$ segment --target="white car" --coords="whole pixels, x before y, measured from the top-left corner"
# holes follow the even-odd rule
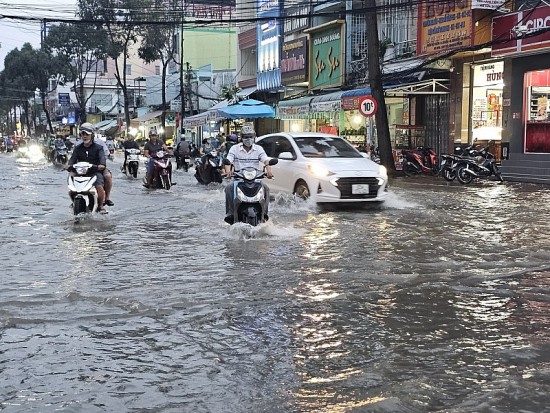
[[[386,198],[388,178],[386,168],[370,160],[367,154],[362,154],[344,139],[331,134],[308,132],[295,133],[281,132],[262,136],[256,139],[256,143],[264,148],[268,156],[280,159],[277,165],[272,166],[274,179],[265,181],[272,193],[291,193],[303,198],[310,198],[318,203],[329,203],[382,202]]]

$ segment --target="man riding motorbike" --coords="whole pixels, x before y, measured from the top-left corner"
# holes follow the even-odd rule
[[[104,182],[105,199],[104,204],[110,206],[114,206],[114,202],[110,201],[110,196],[113,184],[111,172],[105,167],[102,171],[103,172]],[[101,139],[94,139],[94,143],[100,145],[103,149],[106,160],[111,156],[110,151],[105,142]],[[84,130],[92,132],[92,137],[95,138],[94,129],[92,124],[88,122],[84,122],[80,127],[80,131]],[[83,144],[83,140],[76,143],[74,151],[78,146]],[[82,133],[81,136],[82,139]]]
[[[159,139],[158,134],[155,128],[152,128],[149,133],[149,142],[146,143],[144,147],[144,156],[148,158],[147,167],[147,171],[146,184],[143,185],[147,188],[151,188],[153,180],[154,170],[154,162],[152,156],[157,152],[161,150],[168,151],[168,148],[163,141]]]
[[[140,147],[138,143],[134,140],[134,136],[128,133],[127,138],[123,143],[122,141],[122,146],[124,150],[124,160],[123,164],[121,168],[121,171],[125,171],[126,167],[127,159],[128,155],[126,151],[126,150],[131,149],[136,149],[140,150]]]
[[[182,137],[181,141],[178,144],[176,148],[176,162],[178,166],[178,170],[183,165],[185,158],[189,158],[190,156],[191,147],[189,142],[185,140],[185,137]]]
[[[68,165],[67,170],[71,172],[73,171],[73,165],[78,162],[88,162],[94,165],[96,180],[94,184],[97,190],[98,202],[98,211],[103,214],[107,213],[104,207],[105,198],[104,181],[104,176],[103,172],[106,167],[106,160],[105,153],[102,146],[94,141],[93,126],[89,123],[85,123],[80,126],[80,135],[82,140],[82,144],[75,146],[67,165]]]
[[[267,178],[270,179],[273,177],[269,160],[270,160],[265,151],[261,146],[254,144],[256,135],[254,129],[249,125],[243,125],[241,132],[241,143],[232,146],[227,155],[227,159],[237,171],[248,166],[258,167],[258,163],[265,165],[265,173]],[[225,196],[226,214],[224,221],[230,224],[234,224],[234,215],[233,186],[231,181],[225,188]],[[267,200],[269,200],[269,188],[266,184],[262,182],[262,186]],[[231,172],[231,165],[224,166],[226,176],[230,176]],[[266,219],[268,211],[265,211]]]

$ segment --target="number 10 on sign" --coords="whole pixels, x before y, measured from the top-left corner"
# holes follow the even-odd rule
[[[359,111],[362,115],[366,117],[370,117],[376,114],[378,106],[376,100],[371,96],[365,96],[360,99],[359,104]]]

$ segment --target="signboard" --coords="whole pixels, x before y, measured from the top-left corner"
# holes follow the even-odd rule
[[[516,54],[529,51],[542,50],[550,48],[550,6],[539,6],[537,8],[499,16],[492,19],[493,30],[492,31],[492,56],[500,56]],[[532,35],[538,30],[540,30],[541,35]],[[522,38],[523,34],[529,34],[531,37]],[[519,26],[524,31],[518,30]]]
[[[286,5],[285,3],[284,14],[285,18],[284,23],[284,34],[287,35],[292,33],[301,31],[309,27],[309,22],[310,8],[309,4],[294,6]]]
[[[472,0],[472,9],[486,9],[495,10],[499,9],[504,6],[503,5],[504,2],[501,0]]]
[[[284,42],[282,47],[281,72],[282,81],[283,85],[290,85],[307,81],[307,37],[303,37],[290,41]]]
[[[366,117],[370,117],[376,114],[378,107],[376,100],[371,96],[365,96],[360,99],[358,109],[361,114]]]
[[[321,29],[313,28],[307,31],[311,33],[310,42],[309,71],[310,89],[322,89],[330,87],[337,87],[343,85],[344,71],[344,44],[343,25],[339,21],[328,27],[324,26]]]
[[[444,2],[440,0],[423,0],[418,9],[417,50],[417,55],[434,54],[470,46],[474,45],[473,24],[473,18],[470,4],[472,0],[464,0]]]
[[[69,93],[58,93],[58,101],[60,106],[70,106],[70,97]]]

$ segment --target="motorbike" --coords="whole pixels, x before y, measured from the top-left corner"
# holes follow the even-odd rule
[[[124,149],[127,156],[126,161],[125,167],[124,167],[123,171],[127,177],[137,178],[139,167],[139,156],[141,151],[138,149],[133,148],[129,149]]]
[[[213,150],[204,156],[204,161],[200,158],[195,159],[195,177],[200,184],[207,185],[213,182],[221,183],[222,181],[221,169],[223,164],[223,159],[217,150]]]
[[[69,195],[72,201],[73,214],[77,218],[81,217],[83,214],[97,212],[98,210],[98,194],[94,184],[96,180],[94,165],[87,162],[78,162],[68,169],[75,174],[68,176],[68,185]]]
[[[495,156],[489,152],[489,148],[488,146],[476,152],[476,156],[472,158],[460,160],[456,168],[456,179],[462,184],[468,184],[472,182],[474,178],[489,177],[493,175],[496,176],[499,181],[504,182],[500,171],[497,165]]]
[[[411,176],[423,173],[426,173],[436,177],[439,173],[439,166],[437,162],[437,155],[432,148],[424,147],[419,147],[414,150],[412,149],[409,150],[405,149],[402,150],[403,160],[403,171],[406,176]]]
[[[184,169],[186,173],[187,172],[188,172],[190,165],[190,158],[189,154],[186,154],[182,156],[181,154],[177,153],[176,157],[176,161],[177,169]]]
[[[63,147],[58,147],[55,149],[55,153],[53,161],[55,164],[64,165],[65,165],[68,159],[68,151],[66,146],[61,146]]]
[[[256,226],[267,221],[268,218],[266,213],[269,204],[269,200],[266,196],[261,181],[265,176],[265,170],[259,170],[253,167],[246,167],[234,173],[233,189],[234,217],[233,222],[240,222],[249,224],[252,226]],[[278,162],[278,158],[270,158],[269,165],[276,165]],[[230,165],[230,161],[226,159],[222,162],[226,165]]]
[[[152,155],[150,162],[154,162],[154,167],[152,184],[152,188],[164,189],[169,190],[174,183],[172,181],[172,164],[170,158],[173,156],[166,152],[161,150]],[[145,183],[147,183],[147,178],[145,178]]]

